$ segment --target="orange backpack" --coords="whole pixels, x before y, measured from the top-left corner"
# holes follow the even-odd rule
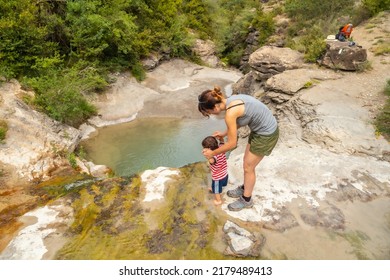
[[[353,25],[352,24],[348,24],[346,25],[340,30],[343,35],[347,38],[349,38],[351,34],[353,29]]]

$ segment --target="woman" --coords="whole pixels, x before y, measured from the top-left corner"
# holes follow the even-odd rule
[[[206,158],[210,158],[218,154],[226,152],[233,149],[237,146],[237,128],[248,125],[251,131],[244,155],[243,163],[244,179],[244,184],[234,189],[227,192],[228,197],[239,198],[234,202],[229,204],[228,209],[232,211],[239,211],[245,208],[249,208],[253,207],[253,202],[251,198],[256,179],[255,168],[265,156],[270,155],[278,140],[279,136],[279,132],[277,122],[272,113],[265,104],[253,97],[245,94],[233,95],[227,98],[224,97],[219,87],[214,87],[214,90],[207,90],[201,93],[198,98],[198,109],[204,116],[217,115],[225,111],[225,122],[228,129],[224,132],[215,131],[213,136],[218,137],[223,137],[227,136],[227,143],[220,147],[214,150],[208,149],[203,149],[203,154]]]

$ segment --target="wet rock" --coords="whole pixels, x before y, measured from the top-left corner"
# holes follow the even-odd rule
[[[344,180],[343,182],[338,185],[338,190],[329,194],[329,198],[333,198],[337,201],[350,201],[352,202],[357,200],[360,201],[366,202],[372,200],[374,196],[373,194],[369,194],[368,192],[364,192],[356,188],[352,185],[352,183],[347,180]]]
[[[59,200],[54,204],[38,208],[33,211],[26,213],[20,220],[26,225],[19,233],[0,254],[0,260],[25,260],[42,259],[44,255],[48,252],[47,244],[51,244],[52,248],[60,247],[64,244],[63,240],[57,239],[57,236],[62,235],[67,228],[69,227],[73,220],[73,213],[72,208],[68,206],[66,201]],[[49,254],[48,258],[53,258],[54,256]],[[28,244],[28,250],[26,250],[26,244]],[[28,220],[33,221],[32,223]]]
[[[85,123],[86,124],[82,124],[79,128],[81,136],[81,140],[83,140],[87,139],[92,136],[97,134],[98,133],[95,127],[91,125],[89,125]]]
[[[81,172],[95,177],[102,178],[107,178],[111,173],[112,175],[112,170],[106,166],[104,165],[96,165],[92,162],[84,160],[77,158],[76,161],[77,165],[80,169]]]
[[[154,170],[147,170],[142,173],[141,178],[145,184],[146,192],[145,196],[144,201],[160,200],[164,198],[165,186],[166,182],[172,179],[172,175],[176,175],[180,174],[180,171],[174,169],[170,169],[165,167],[159,167]]]
[[[295,227],[299,225],[296,219],[292,214],[287,208],[283,207],[280,211],[279,213],[270,213],[267,215],[272,217],[272,220],[264,223],[263,227],[267,229],[276,231],[281,232],[282,232],[288,229]]]
[[[12,188],[8,188],[6,191],[0,189],[0,225],[9,222],[19,216],[23,214],[29,210],[33,208],[38,204],[39,198],[29,194],[23,188],[16,187]]]
[[[307,224],[313,226],[318,226],[335,230],[343,230],[345,227],[345,219],[344,215],[340,209],[333,205],[329,205],[319,208],[306,209],[306,212],[301,214],[302,220]]]

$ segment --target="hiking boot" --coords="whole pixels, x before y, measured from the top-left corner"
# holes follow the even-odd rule
[[[243,185],[242,185],[232,190],[228,190],[227,192],[227,196],[234,198],[238,198],[242,196],[244,192],[243,187]]]
[[[252,199],[248,202],[246,202],[242,196],[239,199],[232,203],[228,204],[228,209],[231,211],[239,211],[245,208],[252,208],[254,204]]]

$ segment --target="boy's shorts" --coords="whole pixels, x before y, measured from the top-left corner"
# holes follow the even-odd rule
[[[228,175],[226,175],[223,179],[219,180],[212,180],[212,193],[217,194],[222,193],[222,188],[226,186],[228,182]]]
[[[257,155],[262,156],[269,156],[271,153],[274,147],[275,147],[279,137],[279,129],[277,128],[275,132],[269,135],[261,135],[251,132],[249,136],[248,142],[250,145],[250,152]]]

